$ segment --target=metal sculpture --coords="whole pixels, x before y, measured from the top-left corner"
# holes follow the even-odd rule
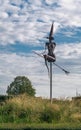
[[[44,52],[40,54],[34,51],[33,52],[39,56],[43,57],[45,61],[45,64],[48,70],[48,72],[50,76],[50,100],[52,104],[52,63],[62,70],[63,72],[64,70],[65,74],[69,74],[70,72],[66,70],[57,64],[55,63],[56,59],[55,53],[54,52],[56,45],[55,41],[54,43],[53,31],[53,27],[54,21],[51,26],[50,33],[49,32],[49,37],[47,37],[45,38],[49,39],[49,41],[45,43],[45,51]],[[48,63],[50,63],[50,68],[48,67]],[[46,55],[46,51],[47,49],[47,53]],[[49,72],[49,70],[50,70],[50,71]]]
[[[52,23],[51,29],[50,29],[50,34],[49,34],[49,37],[47,37],[49,40],[48,42],[46,42],[46,44],[45,44],[45,52],[46,52],[46,49],[48,50],[48,54],[47,55],[46,54],[44,55],[44,59],[45,59],[45,64],[47,68],[49,73],[49,69],[47,64],[47,61],[51,63],[51,62],[55,62],[56,61],[56,57],[54,53],[55,47],[56,47],[56,43],[52,41],[54,40],[54,37],[53,37],[53,23]],[[47,56],[48,55],[48,56]],[[52,58],[51,58],[52,57]]]

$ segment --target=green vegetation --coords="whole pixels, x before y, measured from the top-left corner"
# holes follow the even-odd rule
[[[60,100],[53,100],[53,102],[51,105],[50,102],[48,99],[43,99],[40,97],[33,97],[26,95],[28,94],[24,94],[22,95],[16,96],[12,98],[8,99],[2,104],[0,106],[0,128],[2,128],[4,124],[5,128],[6,128],[7,124],[11,129],[11,126],[18,127],[21,125],[23,126],[21,127],[29,127],[31,126],[35,128],[41,128],[39,127],[48,128],[81,128],[81,99],[69,101],[70,100],[64,100],[66,101]],[[10,126],[9,124],[14,124]]]
[[[26,93],[32,96],[35,96],[35,90],[32,86],[31,82],[27,77],[23,76],[17,76],[12,83],[8,86],[7,91],[8,95],[17,95],[21,94]]]

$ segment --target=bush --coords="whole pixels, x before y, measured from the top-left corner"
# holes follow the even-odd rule
[[[31,109],[27,108],[28,109],[21,108],[18,113],[18,118],[21,122],[21,120],[25,121],[29,123],[31,122]]]
[[[52,121],[54,117],[54,112],[50,110],[44,110],[41,114],[41,121],[44,121],[49,123],[52,122]]]
[[[16,113],[15,114],[16,106],[15,105],[11,103],[10,105],[10,103],[8,104],[9,103],[5,104],[6,105],[2,106],[0,110],[1,110],[0,113],[0,114],[2,118],[2,122],[6,123],[9,122],[14,122],[15,121],[15,117]]]
[[[50,105],[52,106],[46,106],[46,107],[41,113],[41,118],[40,118],[42,122],[45,121],[43,122],[52,123],[54,121],[55,122],[59,121],[61,117],[60,114],[60,112],[57,108],[56,110],[54,105]]]

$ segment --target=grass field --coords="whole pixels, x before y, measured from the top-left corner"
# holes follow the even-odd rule
[[[6,102],[2,102],[4,103],[0,105],[0,129],[12,128],[17,129],[23,129],[27,128],[34,129],[58,129],[56,128],[63,129],[81,129],[81,99],[73,100],[72,101],[66,100],[53,100],[53,101],[52,105],[48,99],[43,99],[40,97],[30,97],[24,94],[10,99],[7,99]]]
[[[34,123],[30,124],[26,124],[22,123],[24,124],[20,123],[22,124],[18,123],[20,124],[8,123],[2,123],[0,126],[0,130],[27,130],[25,129],[30,130],[81,130],[81,124],[76,124],[72,123],[74,124],[70,123],[59,123],[55,124],[49,123],[50,124],[46,123],[35,124],[37,123],[33,124]]]

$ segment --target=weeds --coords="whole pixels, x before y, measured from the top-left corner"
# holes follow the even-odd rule
[[[24,94],[7,100],[5,104],[1,106],[0,107],[0,123],[31,123],[62,123],[66,123],[70,122],[73,123],[78,122],[76,123],[81,123],[81,103],[78,99],[78,101],[72,101],[64,100],[66,101],[60,100],[53,101],[53,104],[50,104],[50,101],[46,99],[38,98],[34,97],[30,97]]]

